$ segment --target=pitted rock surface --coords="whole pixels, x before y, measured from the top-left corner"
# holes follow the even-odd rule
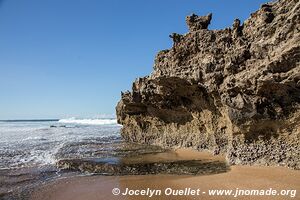
[[[213,17],[211,14],[202,17],[194,14],[185,18],[190,31],[184,35],[171,34],[174,44],[171,49],[161,51],[157,54],[153,72],[147,77],[139,78],[133,83],[132,90],[122,93],[121,99],[116,107],[118,122],[123,125],[122,135],[126,140],[139,143],[159,145],[165,147],[191,147],[201,150],[209,150],[215,154],[224,154],[232,164],[280,165],[300,170],[300,41],[300,2],[296,0],[280,0],[273,3],[264,4],[243,23],[236,19],[232,27],[221,30],[209,30],[209,25]]]

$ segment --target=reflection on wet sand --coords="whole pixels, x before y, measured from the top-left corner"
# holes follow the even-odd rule
[[[294,189],[300,191],[300,171],[292,170],[286,168],[276,167],[235,166],[232,166],[230,172],[208,175],[168,175],[164,174],[150,175],[101,176],[95,176],[77,177],[61,179],[45,185],[37,189],[30,198],[33,200],[83,200],[81,199],[90,200],[108,199],[115,200],[134,200],[145,199],[145,195],[113,195],[112,190],[117,187],[122,194],[128,190],[145,190],[149,189],[162,191],[161,195],[152,197],[152,199],[180,199],[184,200],[189,199],[202,199],[209,200],[213,199],[228,200],[237,198],[225,196],[209,196],[205,194],[201,194],[201,196],[185,195],[178,195],[166,196],[163,191],[170,187],[172,190],[199,189],[206,192],[211,189],[267,189],[271,187],[278,190],[285,189]],[[199,160],[224,161],[223,157],[215,157],[205,153],[187,150],[178,150],[171,153],[162,153],[133,158],[129,162],[139,162],[142,160],[146,162],[161,161],[165,159],[172,160],[198,159]],[[252,196],[242,196],[237,199],[249,200],[256,199],[271,200],[283,199],[283,196]]]

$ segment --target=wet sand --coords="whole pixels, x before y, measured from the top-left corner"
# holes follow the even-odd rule
[[[176,150],[172,150],[160,153],[150,154],[139,155],[134,157],[124,158],[122,160],[123,162],[128,163],[150,162],[158,162],[187,160],[201,160],[218,161],[222,161],[226,162],[224,157],[220,156],[212,156],[210,153],[206,152],[201,152],[193,150],[187,149],[178,149]]]
[[[130,199],[150,199],[148,196],[112,195],[112,188],[119,188],[123,194],[127,188],[136,190],[140,190],[149,188],[152,190],[156,189],[161,191],[161,195],[152,196],[151,199],[220,199],[220,200],[237,199],[300,199],[299,193],[295,197],[276,195],[278,196],[240,196],[236,198],[232,196],[208,196],[208,190],[215,189],[263,189],[290,190],[296,190],[300,193],[300,171],[277,167],[236,166],[232,166],[231,171],[224,173],[212,175],[197,176],[175,175],[165,175],[111,176],[102,176],[74,177],[57,180],[42,186],[34,191],[31,198],[33,200],[83,200]],[[173,158],[168,154],[165,155],[161,154],[155,159],[193,159],[197,158],[222,160],[222,157],[213,157],[209,154],[186,150],[177,150]],[[190,188],[195,189],[200,189],[200,195],[167,196],[164,192],[166,188],[172,188],[172,190]],[[144,159],[153,160],[156,155],[150,155]],[[201,193],[206,191],[206,194]]]

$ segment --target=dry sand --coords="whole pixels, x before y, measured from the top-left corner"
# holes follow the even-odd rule
[[[275,189],[279,191],[284,190],[294,190],[300,192],[300,171],[277,167],[236,166],[232,166],[229,172],[220,174],[203,176],[158,175],[136,176],[100,176],[78,177],[67,178],[55,181],[42,186],[35,191],[32,196],[32,200],[87,200],[142,199],[209,199],[225,200],[236,199],[277,199],[275,200],[295,199],[300,200],[300,194],[298,194],[294,197],[277,195],[275,196],[240,196],[236,198],[232,196],[208,196],[208,190],[215,189],[231,189],[235,190],[236,188],[243,189]],[[173,158],[168,155],[156,157],[159,159],[173,159],[175,158],[179,159],[183,158],[188,159],[215,159],[219,160],[224,158],[218,157],[212,157],[211,155],[188,150],[177,150]],[[111,193],[113,188],[119,188],[121,192],[125,192],[126,188],[133,189],[158,189],[162,191],[161,195],[154,196],[150,198],[147,196],[130,196],[119,195],[115,196]],[[179,189],[191,188],[194,189],[200,189],[200,195],[176,196],[166,196],[164,192],[166,188]],[[144,159],[150,159],[149,156]],[[206,194],[201,193],[206,191]]]

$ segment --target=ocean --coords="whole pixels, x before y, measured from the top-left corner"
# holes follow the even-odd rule
[[[59,177],[63,175],[55,166],[56,162],[61,159],[79,159],[105,156],[105,154],[111,152],[112,144],[121,142],[120,133],[121,126],[117,124],[116,119],[83,119],[69,118],[71,119],[49,120],[18,120],[0,121],[0,199],[7,196],[7,199],[16,198],[27,188],[35,184],[39,184],[46,180]],[[9,194],[18,195],[9,198]],[[24,197],[18,197],[21,199]]]

